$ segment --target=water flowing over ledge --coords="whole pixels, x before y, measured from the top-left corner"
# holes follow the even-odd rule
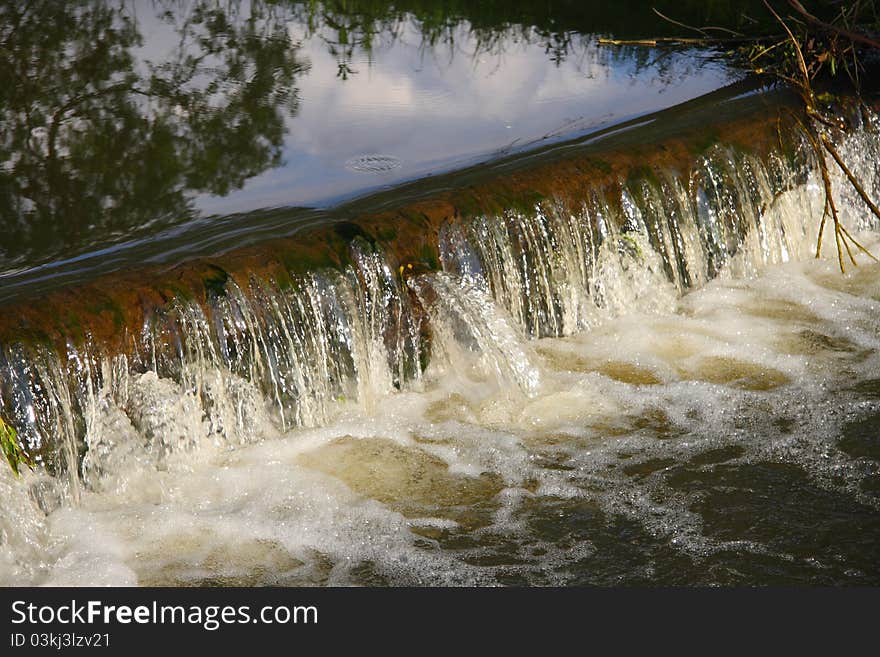
[[[24,447],[70,478],[73,495],[81,480],[90,481],[106,446],[90,443],[94,422],[119,421],[131,441],[157,461],[167,452],[194,446],[201,440],[233,444],[253,441],[254,418],[267,419],[279,430],[327,423],[340,403],[369,407],[381,396],[416,386],[432,354],[461,348],[481,354],[495,373],[529,393],[539,384],[522,347],[524,338],[569,336],[624,313],[669,310],[680,295],[717,277],[751,277],[769,265],[811,256],[824,201],[806,145],[794,143],[785,153],[774,147],[762,152],[720,143],[691,158],[687,172],[667,166],[631,166],[623,178],[576,182],[587,194],[547,197],[469,216],[459,212],[439,222],[436,244],[409,246],[410,253],[397,251],[405,227],[384,244],[355,224],[335,225],[335,267],[244,268],[232,275],[214,263],[196,266],[196,286],[191,272],[167,275],[150,293],[162,300],[138,298],[133,305],[127,289],[103,297],[86,288],[47,306],[58,315],[54,327],[32,321],[27,306],[17,319],[15,305],[5,311],[1,365],[4,412],[18,429]],[[880,190],[875,164],[880,156],[877,116],[868,114],[840,148],[871,191]],[[841,178],[839,205],[855,230],[874,228],[869,214]],[[194,426],[175,427],[170,420],[184,410]],[[424,215],[411,222],[418,231],[433,222]],[[126,302],[143,315],[134,326]]]
[[[534,345],[536,339],[584,335],[616,317],[672,312],[682,295],[714,279],[731,280],[756,276],[768,266],[812,257],[823,206],[822,186],[807,147],[763,118],[753,148],[722,141],[701,150],[655,145],[659,164],[590,160],[592,169],[563,192],[494,203],[498,209],[412,212],[410,222],[391,233],[369,232],[356,222],[333,225],[330,252],[295,261],[244,255],[235,269],[208,262],[163,274],[162,282],[97,294],[98,287],[69,290],[56,297],[5,308],[0,356],[0,386],[3,414],[18,430],[21,444],[53,477],[40,479],[27,496],[3,473],[5,504],[0,521],[7,544],[29,545],[41,521],[29,521],[34,503],[46,511],[75,504],[84,493],[121,490],[129,473],[147,468],[162,471],[175,456],[205,447],[240,446],[278,438],[294,428],[325,426],[353,409],[369,414],[385,405],[390,395],[422,390],[431,368],[460,373],[464,379],[494,382],[522,400],[538,399],[544,384]],[[875,114],[858,114],[856,127],[838,148],[870,192],[880,197],[880,122]],[[877,230],[871,216],[840,179],[838,206],[854,231]],[[305,243],[298,256],[324,248]],[[678,148],[677,167],[663,158]]]

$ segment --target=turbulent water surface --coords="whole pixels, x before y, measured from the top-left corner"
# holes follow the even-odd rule
[[[342,273],[315,272],[288,289],[255,279],[246,291],[233,285],[205,308],[182,300],[171,315],[146,326],[127,355],[103,355],[99,348],[71,343],[64,355],[18,345],[4,346],[3,379],[23,437],[34,446],[54,441],[63,456],[54,476],[28,472],[21,481],[0,468],[0,582],[47,584],[877,584],[880,580],[880,266],[867,260],[842,275],[827,239],[825,259],[811,259],[824,200],[815,168],[772,158],[765,162],[717,146],[686,179],[676,175],[580,205],[548,201],[533,208],[450,226],[441,236],[442,272],[399,274],[380,253],[355,241],[350,269]],[[839,148],[876,194],[877,120],[871,117]],[[840,179],[838,204],[851,227],[876,253],[877,225]],[[428,315],[420,329],[418,308]]]

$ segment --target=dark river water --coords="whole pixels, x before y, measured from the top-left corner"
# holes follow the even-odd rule
[[[831,245],[813,259],[824,200],[816,162],[775,153],[761,158],[719,142],[694,159],[692,171],[656,170],[650,182],[599,189],[588,199],[553,199],[470,218],[440,233],[438,269],[405,277],[391,254],[355,242],[345,271],[315,270],[286,288],[275,281],[223,282],[222,294],[170,299],[162,327],[147,322],[125,354],[71,333],[63,350],[17,338],[0,345],[0,416],[28,450],[52,446],[61,456],[17,477],[0,466],[0,585],[877,585],[880,581],[880,267],[866,258],[842,275]],[[766,93],[714,50],[682,46],[614,45],[604,41],[682,34],[651,7],[690,25],[739,27],[765,18],[760,3],[700,2],[299,2],[111,1],[0,3],[0,298],[3,309],[51,289],[151,263],[167,266],[299,231],[369,206],[375,192],[405,198],[466,185],[479,170],[572,148],[630,129],[661,130],[680,104],[726,108],[734,99]],[[880,198],[880,119],[866,109],[837,146],[867,189]],[[880,249],[877,222],[835,172],[842,218],[871,251]],[[430,346],[424,346],[415,309],[426,312]]]

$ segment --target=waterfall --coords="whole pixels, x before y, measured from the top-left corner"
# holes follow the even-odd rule
[[[340,270],[320,269],[281,280],[233,277],[218,269],[203,299],[180,293],[159,312],[145,316],[141,330],[124,334],[125,353],[109,353],[89,335],[88,328],[66,337],[63,350],[40,340],[5,343],[0,350],[0,388],[3,416],[17,429],[22,445],[55,477],[56,489],[39,494],[40,505],[75,503],[82,491],[114,487],[117,474],[130,468],[162,468],[175,454],[207,446],[221,448],[261,441],[299,427],[322,426],[352,407],[368,414],[378,401],[400,390],[417,390],[434,365],[456,367],[465,352],[476,356],[479,375],[530,396],[542,386],[528,339],[570,336],[626,313],[669,311],[681,296],[713,279],[754,276],[768,265],[812,257],[824,202],[817,166],[805,146],[793,154],[777,150],[761,157],[719,144],[695,159],[689,171],[639,169],[627,178],[594,189],[588,198],[546,198],[531,207],[448,221],[439,235],[441,271],[398,270],[397,260],[380,245],[358,237],[349,244],[349,263]],[[872,113],[837,146],[874,198],[880,196],[880,120]],[[840,175],[834,183],[842,216],[853,230],[877,229],[876,221]]]

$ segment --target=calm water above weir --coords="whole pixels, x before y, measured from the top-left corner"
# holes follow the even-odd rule
[[[378,3],[290,3],[186,1],[79,2],[0,3],[0,77],[3,136],[0,150],[0,279],[14,285],[18,274],[41,265],[38,276],[52,276],[58,268],[86,268],[112,257],[120,268],[143,262],[143,246],[161,238],[148,257],[173,263],[191,256],[219,215],[244,214],[224,223],[222,232],[235,234],[221,245],[235,247],[262,218],[255,210],[279,207],[327,207],[347,197],[584,134],[706,94],[738,77],[708,51],[600,46],[598,36],[643,36],[632,30],[668,30],[669,26],[645,8],[629,8],[641,21],[619,9],[598,11],[569,2],[534,15],[527,2],[476,9],[468,3],[418,2],[391,7]],[[736,11],[707,10],[692,2],[693,18],[741,21]]]
[[[677,141],[682,127],[741,112],[757,117],[780,98],[745,83],[717,92],[741,77],[706,52],[599,46],[597,36],[642,37],[671,29],[638,2],[599,11],[566,1],[542,13],[527,3],[404,2],[395,10],[327,3],[227,4],[158,2],[115,5],[93,2],[3,5],[4,51],[3,122],[0,254],[0,414],[38,465],[18,478],[0,462],[0,585],[651,585],[880,584],[880,266],[867,261],[841,275],[831,245],[820,260],[812,258],[824,202],[820,175],[810,149],[781,131],[764,144],[767,120],[756,117],[750,143]],[[303,230],[442,193],[455,201],[485,176],[522,175],[524,189],[544,171],[568,171],[570,194],[512,197],[495,210],[460,210],[435,224],[413,212],[369,235],[352,222],[338,225],[344,253],[335,266],[210,258],[193,288],[182,262],[252,242],[291,235],[327,246]],[[880,118],[866,109],[836,145],[870,193],[880,198]],[[880,251],[880,225],[835,173],[841,217],[874,253]],[[686,23],[736,25],[743,3],[678,3]],[[338,207],[335,200],[430,174],[432,180]],[[163,264],[132,291],[112,281],[146,261]],[[652,143],[634,167],[613,154]],[[421,239],[418,259],[401,243],[409,228]],[[575,152],[592,166],[552,169]],[[70,292],[39,297],[63,280]],[[654,112],[699,97],[679,110]]]

